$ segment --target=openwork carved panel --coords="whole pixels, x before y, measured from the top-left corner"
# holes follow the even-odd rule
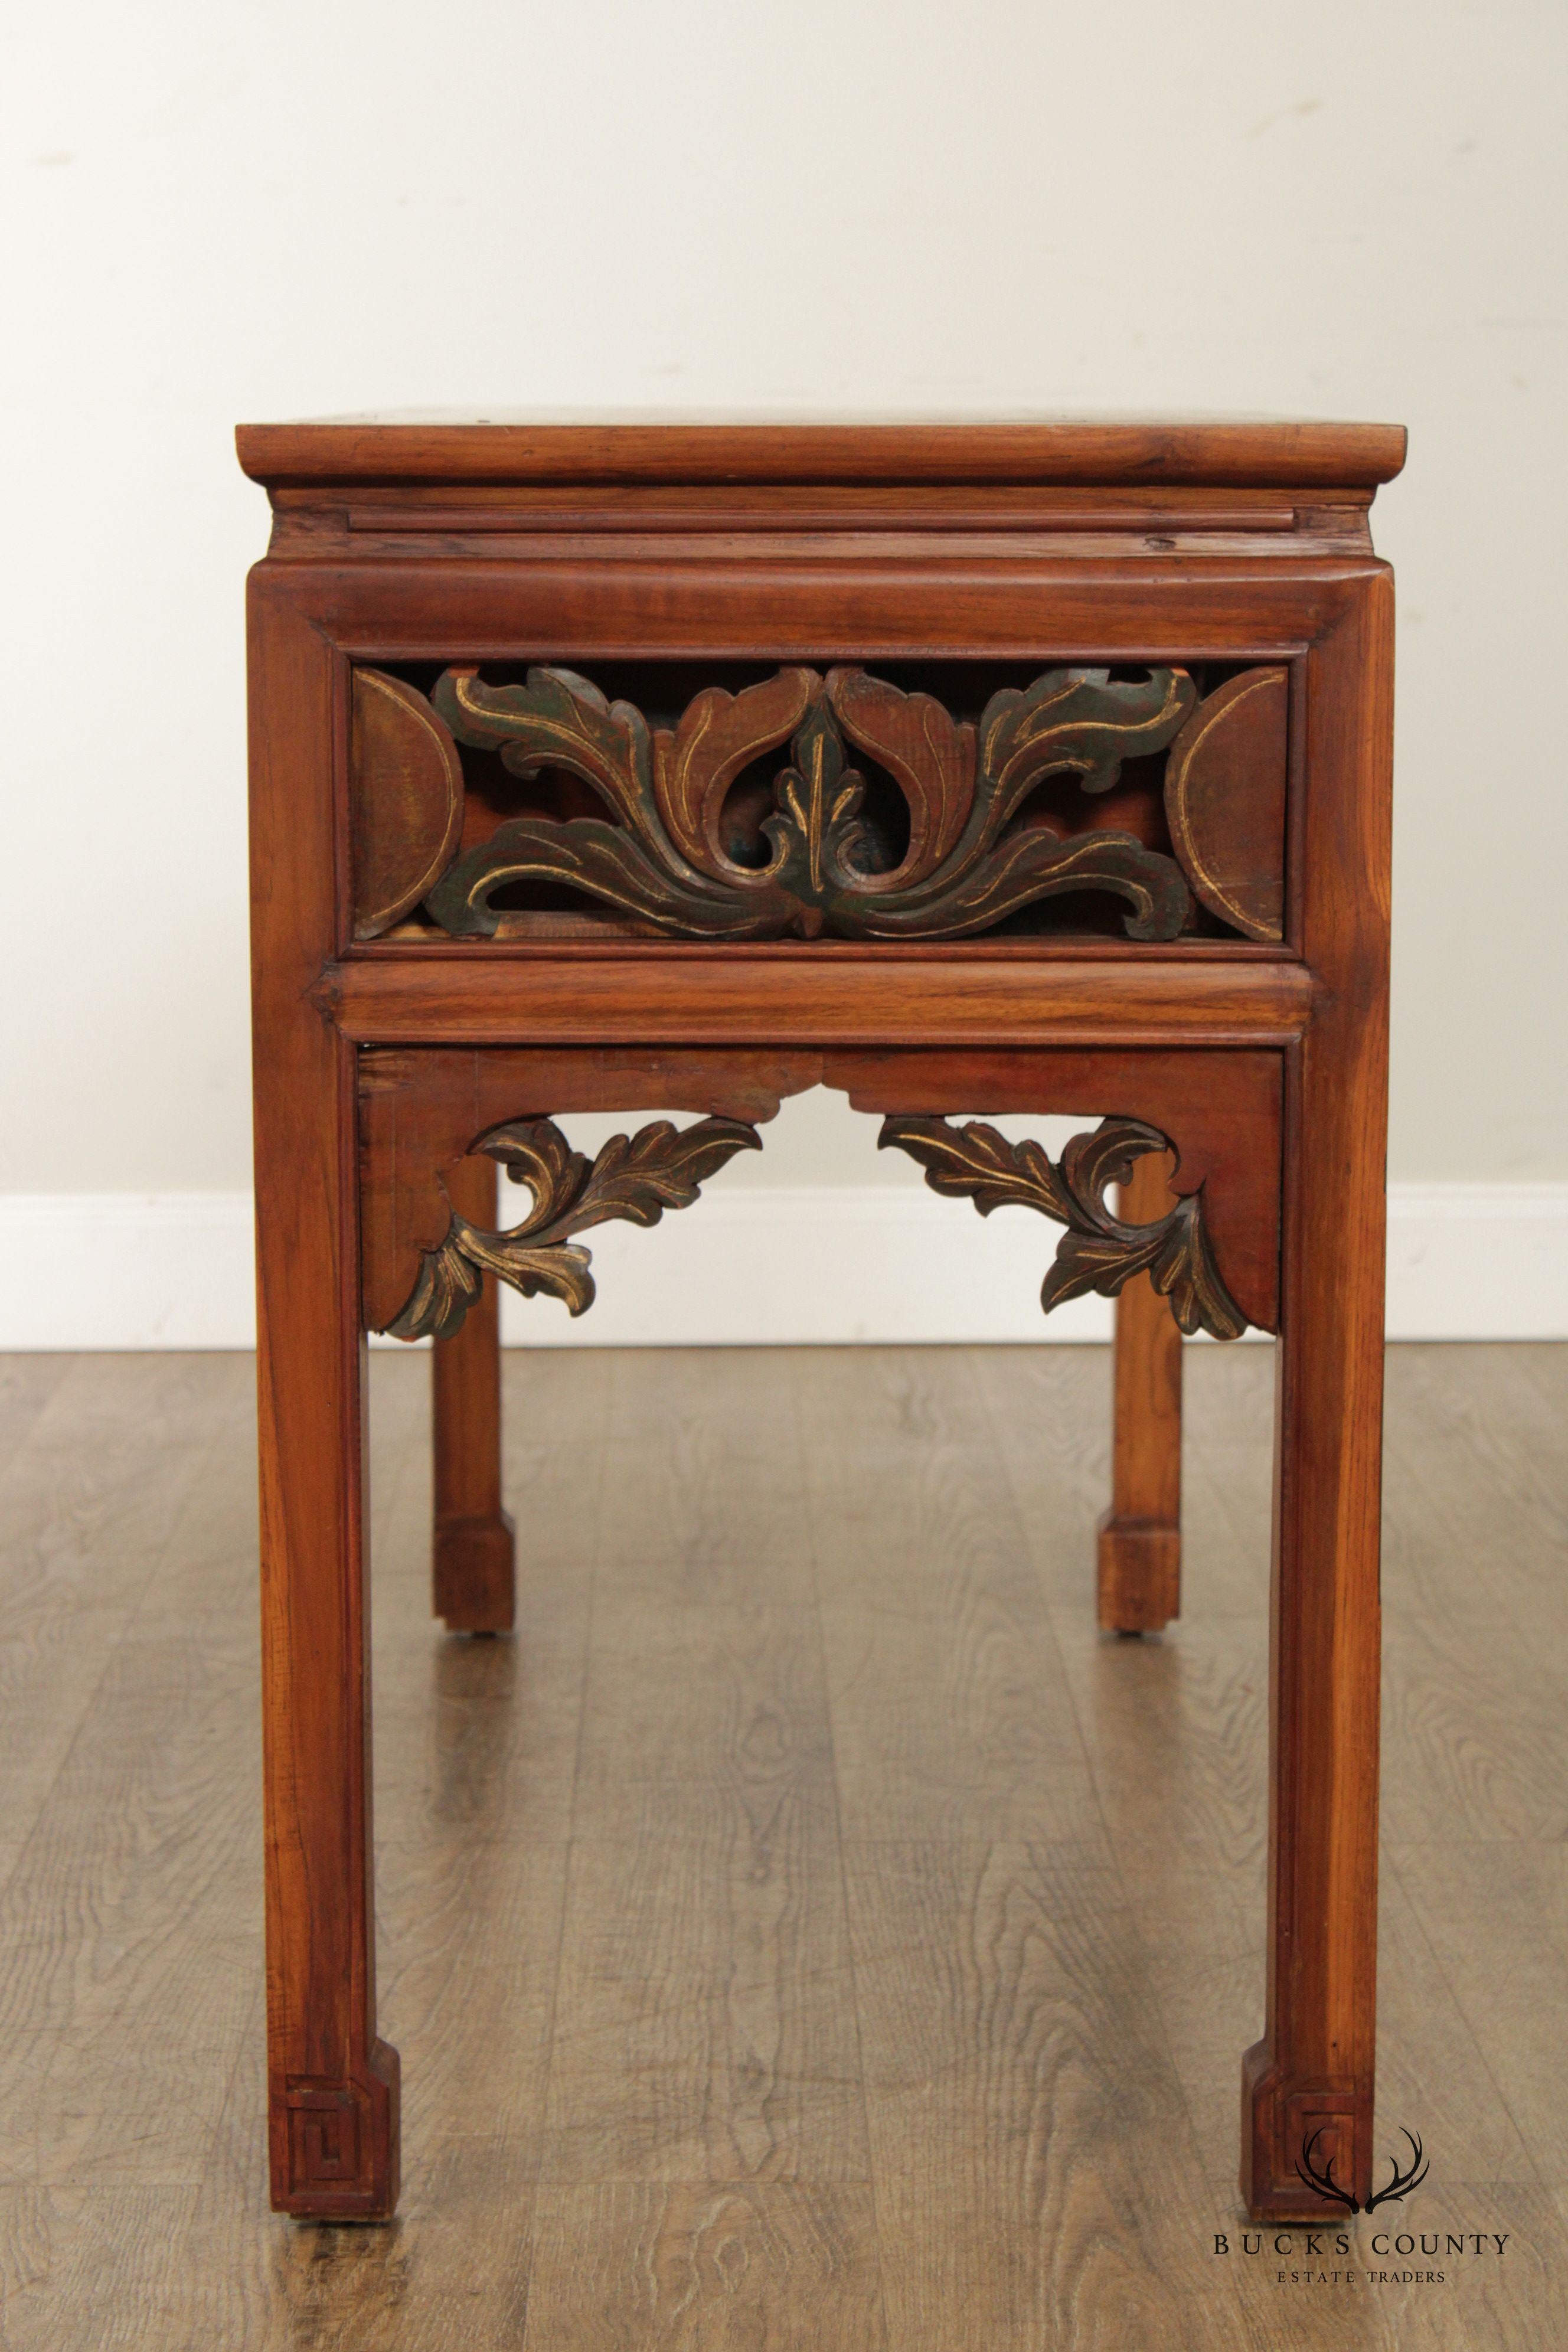
[[[492,1232],[458,1213],[431,1163],[419,1153],[399,1179],[386,1160],[379,1119],[367,1130],[366,1248],[407,1180],[429,1192],[445,1223],[439,1241],[418,1249],[415,1277],[395,1313],[374,1299],[399,1295],[366,1263],[366,1323],[404,1339],[454,1337],[490,1274],[527,1297],[553,1296],[578,1316],[595,1300],[590,1255],[572,1236],[617,1217],[646,1226],[697,1200],[701,1184],[740,1150],[762,1149],[753,1120],[712,1114],[679,1130],[667,1118],[611,1139],[590,1163],[551,1118],[510,1118],[483,1132],[467,1150],[491,1158],[532,1195],[531,1211],[516,1226]],[[972,1198],[982,1215],[1006,1205],[1025,1205],[1068,1228],[1041,1288],[1043,1311],[1090,1291],[1113,1297],[1132,1276],[1146,1271],[1184,1332],[1237,1338],[1268,1304],[1242,1307],[1220,1272],[1208,1230],[1205,1177],[1153,1223],[1129,1223],[1112,1213],[1106,1197],[1146,1155],[1181,1154],[1163,1129],[1131,1117],[1110,1118],[1069,1141],[1057,1163],[1033,1140],[1015,1145],[983,1121],[956,1126],[942,1116],[896,1112],[884,1117],[878,1148],[901,1148],[921,1164],[933,1191],[949,1197]],[[891,1076],[873,1055],[841,1057],[852,1097],[868,1109]],[[432,1135],[476,1095],[457,1055],[438,1092]],[[363,1098],[369,1110],[402,1088],[404,1056],[385,1055]],[[699,1088],[734,1086],[722,1057],[689,1056]],[[804,1060],[798,1070],[784,1061],[762,1074],[774,1086],[795,1092],[816,1075]],[[541,1057],[495,1056],[504,1070]],[[777,1102],[758,1099],[754,1117],[770,1118]],[[612,1069],[604,1073],[607,1092],[626,1086]],[[911,1065],[942,1064],[943,1056],[911,1056]],[[660,1073],[667,1087],[685,1056]],[[1246,1218],[1238,1230],[1243,1244],[1253,1239]],[[385,1258],[385,1239],[371,1254]]]
[[[1138,1159],[1174,1150],[1169,1139],[1153,1127],[1131,1118],[1107,1118],[1096,1129],[1071,1139],[1056,1164],[1034,1140],[1013,1145],[994,1127],[976,1121],[957,1129],[940,1117],[896,1116],[886,1118],[878,1143],[904,1150],[922,1166],[931,1189],[945,1196],[971,1198],[983,1216],[1006,1205],[1023,1205],[1068,1227],[1041,1287],[1042,1310],[1090,1292],[1113,1297],[1132,1276],[1147,1271],[1155,1290],[1168,1299],[1179,1328],[1187,1335],[1204,1329],[1221,1339],[1239,1338],[1247,1322],[1219,1276],[1205,1227],[1201,1192],[1179,1200],[1168,1213],[1152,1224],[1127,1224],[1110,1212],[1105,1198],[1110,1187],[1124,1183]]]
[[[1118,677],[1103,667],[1060,667],[992,691],[968,716],[858,667],[787,667],[737,689],[705,684],[668,721],[567,668],[539,666],[520,681],[489,682],[474,667],[447,668],[425,697],[406,681],[357,671],[356,700],[377,722],[355,732],[353,787],[357,933],[367,939],[412,908],[411,888],[423,887],[423,924],[455,939],[520,935],[588,916],[628,932],[720,942],[822,937],[894,941],[955,940],[994,931],[1063,898],[1137,941],[1170,940],[1198,929],[1278,939],[1282,905],[1285,671],[1242,671],[1203,698],[1190,670],[1171,666]],[[463,778],[465,751],[480,783],[456,815],[443,794],[446,777]],[[421,799],[407,779],[430,772]],[[398,856],[398,824],[413,830]]]
[[[970,1189],[965,1172],[983,1178],[995,1205],[1014,1198],[1065,1223],[1080,1242],[1066,1263],[1113,1285],[1133,1246],[1172,1268],[1172,1297],[1210,1300],[1214,1319],[1278,1328],[1281,1118],[1280,1056],[1268,1052],[1048,1049],[991,1055],[951,1049],[599,1048],[370,1049],[360,1056],[362,1294],[366,1328],[437,1329],[471,1296],[498,1250],[528,1274],[530,1254],[550,1252],[610,1214],[655,1222],[649,1209],[681,1206],[736,1150],[755,1150],[782,1101],[822,1084],[845,1094],[857,1110],[895,1122],[883,1142],[933,1138],[926,1164],[940,1159],[957,1196]],[[945,1105],[981,1099],[996,1115],[1080,1116],[1086,1104],[1121,1103],[1115,1154],[1066,1152],[1057,1171],[1033,1145],[980,1154],[943,1115]],[[1114,1159],[1169,1150],[1178,1156],[1171,1189],[1185,1197],[1161,1235],[1104,1216],[1107,1188],[1121,1180]],[[530,1217],[503,1235],[445,1180],[473,1152],[508,1165],[536,1196]],[[589,1166],[552,1124],[578,1114],[635,1114],[642,1105],[695,1118],[677,1134],[665,1118],[608,1145]],[[547,1255],[538,1291],[572,1301],[572,1261]],[[1234,1313],[1210,1296],[1209,1266]],[[453,1218],[458,1197],[471,1222]]]

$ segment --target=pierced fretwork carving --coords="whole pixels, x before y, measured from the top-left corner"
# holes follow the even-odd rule
[[[678,936],[762,940],[789,934],[894,940],[956,938],[987,930],[1029,903],[1066,892],[1109,891],[1127,901],[1126,933],[1143,940],[1173,939],[1192,915],[1192,899],[1178,864],[1127,833],[1103,828],[1066,835],[1018,814],[1027,794],[1047,776],[1076,775],[1085,793],[1108,792],[1126,760],[1167,747],[1194,707],[1196,689],[1185,670],[1155,667],[1143,681],[1111,681],[1106,670],[1058,668],[990,698],[976,726],[957,720],[928,694],[907,694],[858,668],[787,668],[736,695],[711,687],[694,698],[673,730],[650,730],[641,712],[567,669],[534,667],[522,686],[489,687],[473,669],[448,668],[433,691],[434,707],[458,742],[494,751],[520,780],[561,768],[592,786],[615,819],[515,817],[457,859],[425,900],[428,915],[453,935],[491,936],[499,926],[494,894],[517,882],[565,886]],[[909,811],[908,847],[891,847],[867,813],[865,779],[848,761],[855,746],[892,778]],[[788,744],[788,761],[773,778],[769,813],[738,824],[726,801],[743,770]]]
[[[1041,1288],[1042,1310],[1090,1292],[1113,1297],[1134,1274],[1147,1271],[1155,1290],[1167,1297],[1179,1328],[1188,1335],[1204,1328],[1221,1339],[1239,1337],[1247,1322],[1219,1276],[1205,1230],[1201,1192],[1181,1199],[1166,1215],[1151,1224],[1125,1224],[1105,1206],[1108,1188],[1124,1182],[1137,1159],[1175,1148],[1159,1129],[1128,1118],[1107,1118],[1095,1131],[1072,1138],[1055,1165],[1038,1142],[1010,1143],[993,1126],[974,1121],[957,1129],[940,1117],[894,1116],[884,1120],[878,1147],[898,1146],[921,1164],[928,1185],[945,1197],[971,1197],[982,1215],[1011,1203],[1028,1207],[1068,1227]]]
[[[630,1138],[617,1134],[603,1147],[591,1164],[548,1118],[510,1122],[489,1131],[472,1147],[502,1163],[510,1179],[528,1188],[533,1206],[520,1225],[497,1234],[477,1227],[454,1210],[442,1243],[424,1253],[415,1288],[386,1331],[399,1339],[451,1338],[479,1295],[487,1271],[530,1297],[545,1292],[564,1301],[574,1317],[586,1310],[595,1297],[589,1250],[571,1244],[569,1235],[615,1218],[654,1226],[666,1210],[684,1208],[697,1199],[701,1183],[740,1150],[762,1148],[754,1126],[726,1118],[706,1118],[679,1131],[668,1119],[653,1122]]]

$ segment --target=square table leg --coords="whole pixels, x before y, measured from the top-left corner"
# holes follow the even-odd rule
[[[510,1631],[514,1622],[514,1538],[511,1519],[501,1507],[500,1370],[498,1284],[490,1277],[455,1336],[435,1342],[432,1363],[435,1513],[432,1552],[434,1611],[453,1633],[496,1633]],[[498,1170],[492,1160],[471,1155],[447,1171],[447,1190],[454,1208],[472,1223],[488,1230],[497,1223]]]
[[[253,578],[250,620],[258,1407],[269,2137],[272,2204],[296,2217],[369,2221],[390,2215],[398,2196],[398,2059],[375,2032],[369,1625],[365,1558],[364,1342],[362,1316],[355,1047],[309,1001],[308,985],[334,939],[336,865],[330,784],[335,683],[331,654],[320,636]]]
[[[1138,1275],[1124,1286],[1117,1299],[1113,1356],[1112,1501],[1098,1529],[1098,1612],[1102,1630],[1128,1633],[1158,1631],[1179,1614],[1182,1410],[1182,1337],[1166,1299],[1155,1292],[1147,1276]],[[1173,1205],[1163,1161],[1156,1155],[1138,1160],[1122,1190],[1119,1213],[1130,1223],[1152,1223]]]
[[[1379,1546],[1384,1288],[1384,1192],[1380,1118],[1358,1139],[1324,1107],[1317,1123],[1307,1108],[1320,1091],[1309,1082],[1298,1094],[1296,1167],[1288,1146],[1281,1329],[1278,1358],[1271,1659],[1268,1955],[1266,2032],[1244,2063],[1242,2189],[1252,2213],[1262,2218],[1331,2218],[1336,2210],[1302,2180],[1308,2168],[1364,2202],[1373,2173],[1380,1648]]]
[[[1364,2204],[1373,2177],[1381,1617],[1380,1565],[1388,1045],[1388,886],[1393,603],[1385,574],[1355,583],[1338,625],[1317,647],[1307,722],[1319,754],[1311,792],[1302,797],[1301,865],[1320,881],[1304,895],[1303,943],[1324,977],[1310,1031],[1286,1055],[1270,1647],[1270,1765],[1268,1991],[1265,2034],[1244,2061],[1241,2186],[1256,2217],[1329,2219],[1335,2210],[1301,2177],[1309,2168]]]
[[[277,2209],[301,2217],[375,2219],[390,2213],[398,2196],[397,2054],[375,2036],[368,1598],[364,1558],[364,1347],[358,1302],[353,1054],[322,1027],[322,1090],[308,1108],[296,1097],[292,1119],[268,1128],[275,1143],[258,1160],[258,1358],[271,2199]]]

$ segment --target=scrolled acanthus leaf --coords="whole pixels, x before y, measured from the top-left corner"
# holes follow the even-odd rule
[[[1071,1139],[1058,1164],[1032,1139],[1014,1146],[994,1128],[979,1121],[956,1128],[941,1118],[909,1115],[886,1118],[878,1143],[904,1150],[924,1168],[928,1185],[948,1197],[970,1197],[983,1215],[1006,1204],[1029,1207],[1068,1228],[1041,1286],[1042,1311],[1089,1292],[1114,1297],[1132,1276],[1146,1271],[1156,1291],[1168,1299],[1180,1329],[1190,1335],[1202,1328],[1223,1339],[1239,1337],[1247,1322],[1220,1277],[1205,1227],[1201,1191],[1179,1199],[1164,1217],[1148,1225],[1129,1224],[1110,1213],[1105,1197],[1110,1185],[1123,1183],[1138,1158],[1175,1149],[1160,1130],[1133,1118],[1109,1118],[1096,1129]]]
[[[1195,704],[1195,685],[1184,669],[1153,667],[1143,679],[1112,681],[1105,670],[1061,667],[991,697],[975,726],[858,668],[786,669],[736,694],[705,688],[671,730],[651,730],[640,713],[570,670],[538,667],[522,685],[489,686],[472,668],[450,668],[433,689],[432,705],[459,743],[494,751],[519,779],[558,767],[591,785],[606,812],[600,817],[512,816],[458,856],[424,900],[429,917],[454,937],[493,937],[503,919],[497,894],[527,885],[563,887],[632,923],[679,937],[737,940],[827,935],[868,940],[957,939],[987,930],[1045,898],[1092,890],[1121,898],[1127,936],[1142,940],[1176,939],[1193,916],[1193,899],[1178,863],[1130,833],[1102,826],[1065,835],[1023,806],[1037,784],[1071,775],[1089,795],[1108,792],[1128,761],[1168,747]],[[847,761],[850,743],[879,763],[906,804],[909,845],[900,857],[866,810],[866,777]],[[750,815],[749,857],[726,835],[727,796],[739,776],[788,743],[788,758],[770,778],[771,808]]]
[[[399,1339],[451,1338],[478,1297],[487,1271],[528,1297],[542,1294],[561,1298],[574,1317],[585,1311],[595,1297],[589,1251],[570,1242],[570,1234],[617,1217],[647,1227],[697,1199],[700,1185],[740,1150],[762,1148],[754,1126],[728,1118],[709,1117],[682,1130],[667,1120],[654,1121],[633,1136],[615,1135],[590,1163],[550,1119],[509,1122],[489,1131],[471,1149],[497,1160],[533,1197],[529,1213],[517,1226],[494,1234],[475,1226],[454,1210],[440,1244],[425,1253],[410,1298],[385,1329]]]

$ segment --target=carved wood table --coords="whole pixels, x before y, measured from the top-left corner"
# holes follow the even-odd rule
[[[273,541],[250,580],[251,781],[271,2158],[274,2204],[296,2216],[384,2217],[398,2197],[398,2059],[375,2025],[363,1428],[365,1329],[435,1338],[435,1609],[455,1631],[510,1626],[513,1536],[500,1497],[497,1279],[582,1313],[595,1296],[584,1230],[683,1208],[791,1094],[834,1087],[954,1201],[1029,1207],[1062,1228],[1042,1306],[1091,1290],[1118,1297],[1114,1499],[1100,1538],[1100,1622],[1127,1633],[1161,1627],[1177,1610],[1181,1332],[1278,1332],[1267,2021],[1244,2066],[1242,2189],[1257,2216],[1322,2215],[1300,2160],[1366,2198],[1372,2162],[1392,587],[1367,530],[1372,493],[1404,460],[1399,429],[1327,425],[435,425],[388,422],[242,427],[240,461],[272,494]],[[585,1160],[555,1121],[573,1112],[692,1113],[651,1120]],[[965,1112],[1081,1118],[1058,1160]]]

